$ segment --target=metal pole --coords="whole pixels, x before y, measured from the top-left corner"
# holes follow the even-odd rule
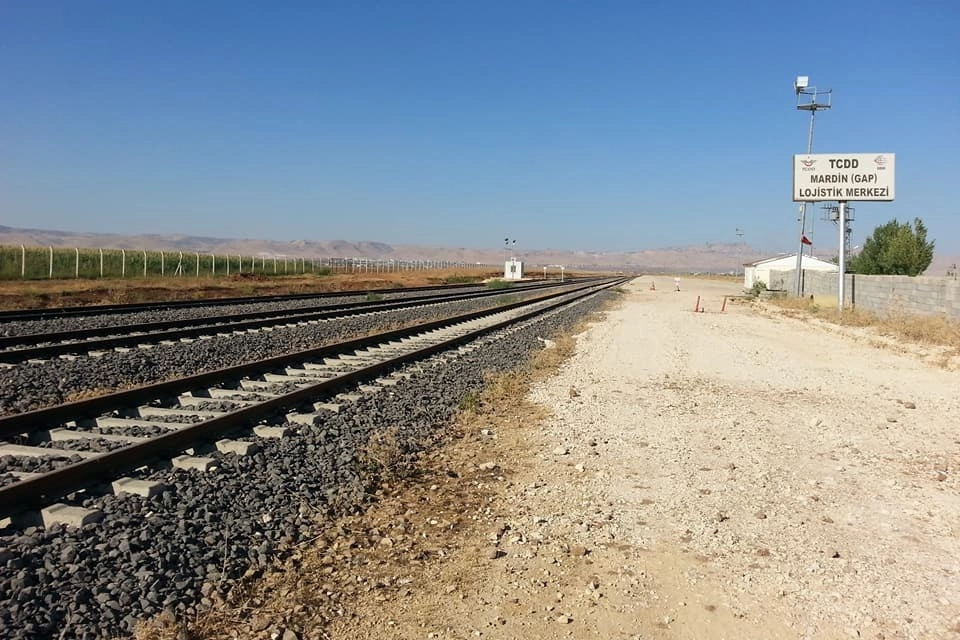
[[[803,239],[805,232],[805,224],[807,203],[803,202],[801,206],[800,228],[801,234],[799,241],[799,246],[796,270],[796,294],[799,298],[801,294],[802,269],[802,257],[804,246]],[[810,126],[809,124],[807,153],[809,156],[812,152],[812,148],[814,131],[814,121],[816,109],[811,107]]]
[[[735,228],[735,234],[738,238],[737,247],[737,264],[735,270],[735,276],[740,276],[740,270],[742,267],[742,259],[741,255],[742,251],[742,246],[741,242],[744,231],[739,228]]]
[[[812,152],[812,148],[814,135],[814,124],[816,109],[815,107],[811,112],[810,122],[808,134],[808,142],[807,153],[809,156]],[[802,238],[805,234],[805,224],[801,223],[801,253],[802,251]],[[807,204],[805,201],[803,204],[803,212],[802,217],[805,221],[805,216]],[[812,256],[812,243],[808,254]],[[811,218],[812,223],[813,218]]]
[[[844,306],[845,262],[846,208],[846,201],[839,201],[839,221],[840,237],[838,262],[839,270],[838,293],[838,308],[841,313]]]

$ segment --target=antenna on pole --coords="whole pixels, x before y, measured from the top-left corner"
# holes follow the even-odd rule
[[[829,110],[832,105],[832,89],[819,90],[814,86],[810,86],[809,76],[797,76],[794,82],[795,95],[797,96],[797,110],[810,112],[810,119],[808,135],[807,155],[812,154],[815,115],[818,110]],[[800,207],[800,238],[796,269],[796,294],[799,298],[801,294],[802,279],[801,274],[806,222],[806,211],[807,203],[803,202]]]

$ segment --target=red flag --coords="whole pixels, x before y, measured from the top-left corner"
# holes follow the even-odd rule
[[[808,239],[805,235],[802,235],[802,239],[801,240],[802,244],[807,245],[812,245],[812,241]]]

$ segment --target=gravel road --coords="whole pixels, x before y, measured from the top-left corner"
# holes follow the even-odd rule
[[[338,637],[533,638],[960,638],[960,374],[954,365],[934,366],[913,348],[903,348],[861,330],[846,330],[745,304],[730,304],[719,314],[724,294],[739,292],[736,285],[696,279],[651,291],[649,277],[628,284],[622,303],[581,335],[575,356],[553,378],[533,390],[532,400],[548,408],[553,417],[539,425],[501,425],[496,440],[473,459],[494,461],[504,471],[486,510],[476,515],[480,530],[446,561],[409,580],[417,588],[406,598],[373,603],[357,620],[338,629]],[[698,294],[707,312],[692,312]]]

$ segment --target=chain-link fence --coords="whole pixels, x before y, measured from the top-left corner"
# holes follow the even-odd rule
[[[45,247],[0,246],[0,280],[22,280],[83,278],[220,277],[239,274],[262,275],[279,275],[349,273],[374,273],[416,270],[451,269],[488,269],[491,265],[431,259],[421,260],[350,257],[332,257],[310,258],[300,256],[223,254],[196,252],[117,249]]]

